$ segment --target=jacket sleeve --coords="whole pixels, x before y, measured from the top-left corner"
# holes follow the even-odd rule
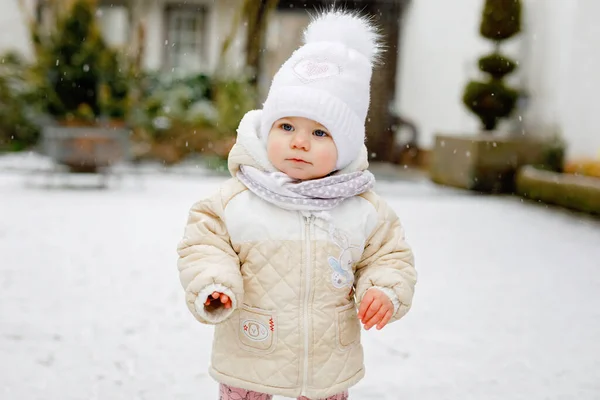
[[[396,214],[383,200],[373,195],[369,200],[373,202],[378,212],[378,221],[365,246],[362,257],[356,268],[356,278],[355,282],[357,299],[361,302],[367,290],[377,288],[383,291],[393,301],[395,312],[390,322],[397,320],[404,316],[411,307],[417,278],[412,250],[405,240],[404,231]]]
[[[243,281],[240,270],[240,262],[236,253],[232,248],[229,236],[223,220],[223,206],[222,197],[220,193],[210,198],[200,201],[191,208],[183,237],[178,246],[178,267],[181,284],[185,290],[185,295],[187,306],[197,320],[203,323],[216,324],[225,321],[243,301]],[[232,302],[232,307],[228,309],[221,306],[214,308],[205,307],[204,303],[209,295],[216,291],[229,295]]]

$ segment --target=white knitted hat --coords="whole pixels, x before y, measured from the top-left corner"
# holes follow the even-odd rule
[[[365,141],[365,123],[370,100],[370,83],[372,72],[372,67],[381,51],[378,32],[369,19],[350,12],[333,10],[316,16],[304,32],[305,44],[294,52],[275,75],[267,98],[264,103],[260,134],[265,142],[274,122],[282,117],[304,117],[318,122],[328,129],[337,147],[338,155],[336,170],[341,169],[350,164],[359,153]]]

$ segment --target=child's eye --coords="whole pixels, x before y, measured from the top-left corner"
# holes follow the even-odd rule
[[[327,137],[328,135],[325,131],[321,130],[316,130],[312,133],[316,136],[319,137]]]
[[[293,130],[293,126],[289,124],[285,123],[284,122],[281,126],[282,129],[286,131],[291,131]]]

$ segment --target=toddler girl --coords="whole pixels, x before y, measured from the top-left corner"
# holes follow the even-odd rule
[[[374,177],[368,170],[367,153],[364,143],[372,67],[379,50],[377,32],[367,19],[342,11],[329,11],[315,18],[305,32],[305,45],[295,51],[276,74],[262,110],[249,111],[239,125],[237,140],[229,155],[228,164],[232,177],[211,197],[197,202],[191,209],[184,236],[178,247],[180,276],[189,309],[200,322],[215,325],[212,360],[209,372],[220,384],[220,400],[240,399],[269,400],[274,395],[305,399],[348,399],[348,389],[365,375],[360,322],[367,330],[373,327],[380,329],[405,315],[411,306],[416,278],[411,248],[405,243],[403,229],[394,211],[372,191]]]

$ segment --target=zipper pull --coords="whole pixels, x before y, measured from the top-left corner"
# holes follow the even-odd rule
[[[305,221],[305,225],[309,225],[314,221],[315,217],[313,214],[311,214],[307,216],[305,215],[303,215],[303,217]]]

